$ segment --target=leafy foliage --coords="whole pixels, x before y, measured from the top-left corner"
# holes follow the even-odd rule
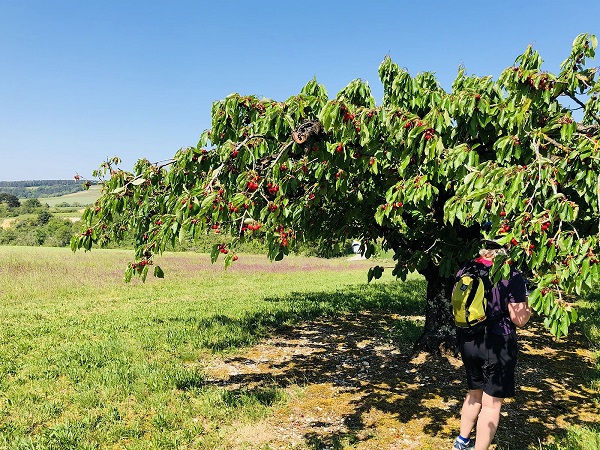
[[[20,202],[17,196],[11,194],[0,192],[0,203],[5,203],[7,206],[12,208],[20,206]]]
[[[28,219],[26,218],[15,219],[6,229],[0,228],[0,245],[40,246],[68,247],[73,235],[78,229],[78,225],[76,225],[69,220],[55,217],[46,209],[40,209],[36,216]]]
[[[436,272],[450,278],[461,262],[473,256],[482,237],[493,238],[510,247],[509,256],[495,262],[495,277],[501,277],[513,263],[527,271],[537,287],[529,299],[533,307],[546,316],[546,324],[556,336],[564,335],[577,316],[566,296],[589,291],[600,277],[597,254],[600,215],[599,112],[597,68],[587,68],[586,60],[594,57],[597,37],[583,33],[574,40],[572,50],[557,74],[543,70],[541,56],[530,47],[496,79],[469,75],[461,67],[449,93],[442,89],[432,72],[412,76],[387,57],[378,68],[385,94],[381,106],[377,106],[366,81],[354,80],[332,100],[317,80],[311,80],[300,93],[283,102],[234,94],[212,105],[212,128],[203,133],[197,146],[179,150],[172,160],[157,165],[140,159],[131,173],[118,169],[119,159],[107,160],[95,175],[101,178],[104,195],[84,213],[85,230],[71,242],[74,250],[121,239],[126,231],[135,235],[135,261],[127,268],[126,279],[138,274],[145,280],[154,255],[178,240],[214,232],[234,236],[212,247],[213,262],[223,255],[226,266],[237,260],[236,249],[240,243],[259,236],[268,243],[268,257],[278,261],[300,241],[317,242],[324,249],[334,251],[348,238],[360,239],[365,257],[372,255],[375,241],[394,253],[394,275],[404,279],[409,272]],[[289,136],[309,120],[318,120],[323,130],[298,143]],[[578,104],[582,113],[578,121],[564,101]],[[370,270],[369,278],[380,277],[383,267]]]

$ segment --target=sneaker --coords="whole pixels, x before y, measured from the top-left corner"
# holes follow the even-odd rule
[[[461,440],[457,437],[454,443],[452,450],[461,450],[470,449],[474,448],[475,444],[474,440],[470,439],[466,444]]]

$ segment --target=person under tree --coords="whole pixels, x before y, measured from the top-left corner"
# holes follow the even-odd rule
[[[522,274],[512,266],[509,276],[492,286],[488,295],[487,315],[488,319],[478,331],[458,328],[457,333],[459,349],[466,372],[468,391],[461,410],[460,432],[454,443],[453,450],[473,449],[478,450],[488,449],[495,435],[499,422],[501,407],[504,399],[515,396],[515,370],[517,359],[517,341],[516,328],[525,326],[531,315],[531,310],[527,302],[526,282]],[[492,267],[495,256],[506,254],[506,249],[493,241],[485,241],[484,246],[473,263],[484,269]],[[475,440],[470,438],[473,428],[477,429]],[[466,269],[464,265],[457,277]]]

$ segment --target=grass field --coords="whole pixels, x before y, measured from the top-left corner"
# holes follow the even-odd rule
[[[136,281],[126,285],[122,283],[124,265],[130,255],[121,251],[100,251],[72,254],[68,249],[1,247],[0,256],[0,447],[48,449],[79,448],[217,448],[223,437],[216,433],[203,433],[210,424],[235,420],[252,420],[267,413],[270,405],[283,400],[283,391],[276,388],[257,392],[240,392],[233,395],[224,390],[204,387],[202,362],[210,353],[228,351],[255,342],[269,330],[315,316],[334,315],[364,308],[388,308],[406,300],[408,292],[390,297],[376,285],[364,286],[366,265],[361,261],[327,261],[292,257],[274,266],[263,257],[245,256],[225,273],[220,265],[209,265],[207,256],[188,254],[167,255],[160,261],[168,275],[165,280],[151,279],[145,284]],[[318,292],[308,301],[289,296],[292,292]],[[348,294],[330,297],[326,294],[346,289]]]
[[[56,197],[48,197],[39,199],[42,204],[47,204],[52,207],[64,202],[71,204],[89,205],[94,203],[100,196],[100,185],[93,185],[87,190]]]
[[[167,254],[158,261],[168,274],[164,280],[151,278],[144,284],[135,279],[129,284],[122,283],[124,266],[131,256],[128,251],[106,250],[72,254],[68,249],[29,247],[0,247],[0,449],[229,449],[233,424],[249,427],[271,414],[273,409],[287,402],[289,391],[276,384],[230,390],[206,382],[206,363],[217,355],[233,355],[274,332],[317,317],[331,320],[360,311],[393,311],[413,316],[422,310],[424,283],[417,278],[405,283],[393,282],[387,271],[380,281],[366,286],[366,269],[372,262],[291,257],[273,265],[263,256],[242,255],[236,265],[224,271],[220,264],[210,265],[208,256],[189,253]],[[554,449],[600,448],[579,446],[585,439],[596,440],[599,435],[592,430],[573,428],[568,442]],[[394,345],[407,345],[415,339],[421,325],[398,328]],[[593,301],[587,305],[594,320],[586,326],[591,339],[598,339],[598,312]],[[307,448],[326,448],[309,442]],[[600,374],[590,382],[599,384]]]

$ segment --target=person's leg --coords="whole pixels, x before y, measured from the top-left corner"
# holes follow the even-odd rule
[[[503,402],[503,398],[494,397],[487,394],[483,393],[481,401],[481,409],[477,421],[476,433],[475,450],[487,450],[492,441],[497,430],[500,416],[501,407]]]
[[[466,439],[470,437],[471,432],[476,423],[482,407],[482,401],[483,389],[476,389],[474,390],[469,390],[464,401],[461,412],[460,435],[461,436]]]

